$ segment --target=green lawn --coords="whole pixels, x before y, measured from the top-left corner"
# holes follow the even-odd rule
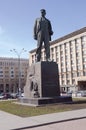
[[[9,113],[17,115],[22,117],[26,117],[39,115],[52,113],[59,112],[67,111],[71,110],[80,109],[86,108],[86,102],[81,102],[83,103],[80,102],[83,101],[83,100],[79,99],[74,99],[74,101],[78,100],[78,103],[72,104],[63,104],[49,105],[40,107],[36,107],[26,106],[18,104],[12,103],[15,101],[10,100],[12,101],[0,101],[0,110],[2,110]],[[86,99],[84,100],[84,101],[86,101]]]

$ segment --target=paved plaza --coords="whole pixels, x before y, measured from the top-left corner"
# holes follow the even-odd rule
[[[86,128],[86,118],[82,119],[75,120],[60,122],[61,123],[56,123],[48,125],[37,127],[26,129],[22,129],[25,130],[85,130]]]
[[[1,111],[0,112],[0,130],[46,130],[44,129],[51,130],[57,130],[55,129],[62,130],[84,130],[86,125],[86,109],[79,109],[81,110],[76,110],[64,112],[49,114],[42,115],[38,116],[28,117],[25,118],[14,115]]]

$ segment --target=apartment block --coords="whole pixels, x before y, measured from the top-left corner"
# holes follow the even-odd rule
[[[50,43],[50,56],[51,60],[57,62],[59,70],[59,78],[61,91],[66,91],[64,92],[71,91],[82,90],[86,90],[86,27],[82,28],[64,36],[55,40],[51,42]],[[30,51],[29,63],[31,66],[31,64],[36,62],[36,49]],[[43,46],[41,53],[41,60],[44,61],[45,61],[45,50]]]
[[[27,69],[29,65],[29,61],[30,60],[26,59],[10,58],[0,57],[0,93],[3,92],[14,92],[12,93],[18,92],[19,88],[19,75],[20,77],[20,85],[22,92],[24,87],[25,86],[27,73]],[[19,65],[19,61],[20,59],[20,63]]]

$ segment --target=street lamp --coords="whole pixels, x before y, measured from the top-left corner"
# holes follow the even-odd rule
[[[18,57],[18,71],[19,69],[18,74],[18,85],[19,97],[21,97],[21,75],[20,62],[20,57],[23,52],[27,52],[26,51],[24,48],[19,52],[15,49],[10,50],[11,52],[15,52]]]

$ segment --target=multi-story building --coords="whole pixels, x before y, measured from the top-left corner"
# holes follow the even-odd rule
[[[74,91],[78,89],[79,90],[86,90],[86,27],[85,27],[78,30],[60,38],[51,42],[50,43],[50,54],[51,60],[57,62],[59,71],[59,76],[60,86],[62,91]],[[36,49],[35,49],[31,51],[30,50],[29,64],[35,63],[36,59]],[[43,46],[42,50],[42,54],[41,52],[42,59],[40,60],[44,61],[45,59],[45,51]]]
[[[19,59],[17,58],[10,58],[0,57],[0,92],[18,92],[19,88],[19,77],[20,79],[20,85],[22,92],[23,90],[24,85],[25,87],[27,73],[27,69],[29,64],[29,60],[27,59],[20,59],[20,66],[19,63]]]

